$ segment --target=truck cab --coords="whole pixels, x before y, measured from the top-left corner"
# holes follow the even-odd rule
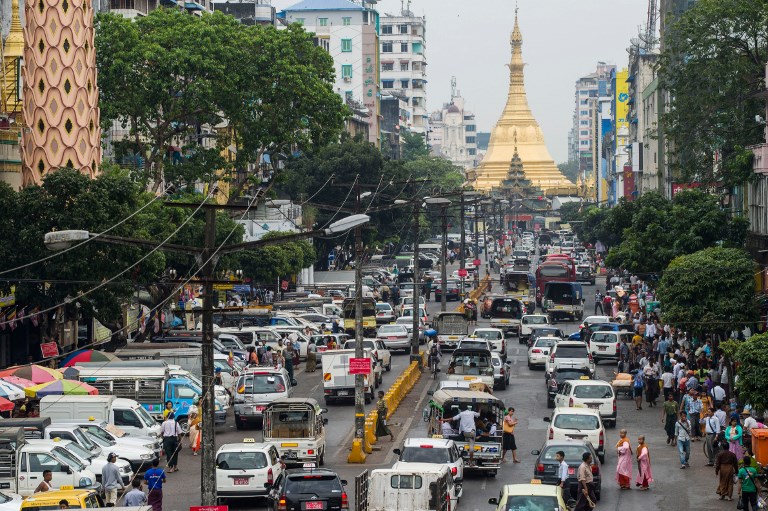
[[[328,421],[321,416],[328,410],[320,407],[316,400],[311,398],[280,398],[269,404],[264,411],[263,432],[264,442],[274,444],[286,463],[317,463],[323,466],[326,444],[325,425]]]

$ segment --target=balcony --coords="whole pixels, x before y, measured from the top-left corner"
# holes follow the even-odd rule
[[[758,174],[762,174],[764,175],[768,174],[768,144],[762,144],[758,145],[749,147],[753,152],[754,156],[753,167],[753,171]]]

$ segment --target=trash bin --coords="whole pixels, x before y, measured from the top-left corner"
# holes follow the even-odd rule
[[[753,428],[751,429],[752,439],[752,449],[756,460],[764,466],[768,463],[768,429],[762,428],[761,429]]]

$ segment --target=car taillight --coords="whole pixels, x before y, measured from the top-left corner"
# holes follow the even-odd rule
[[[314,449],[308,449],[307,454],[310,455],[314,455]]]
[[[272,485],[274,481],[273,472],[272,468],[269,468],[267,474],[267,483],[270,485]]]
[[[500,370],[500,374],[503,375],[505,374],[505,370],[504,367],[501,367]]]
[[[539,463],[538,465],[537,463],[536,470],[538,472],[544,472],[545,468],[543,464]]]
[[[507,351],[505,349],[505,342],[506,341],[502,340],[501,347],[501,351],[503,352]]]
[[[456,474],[457,476],[458,469],[457,471],[457,467],[452,467],[451,470],[451,474],[455,476]]]
[[[555,357],[554,352],[550,357],[550,362],[553,363],[554,363]]]
[[[542,353],[542,351],[538,349],[533,349],[532,352],[534,354],[538,354]]]
[[[554,437],[554,433],[553,428],[549,428],[549,437],[548,435],[549,440],[552,440]]]
[[[619,352],[620,348],[620,347],[619,343],[616,343],[616,351]]]
[[[601,431],[599,435],[599,446],[603,446],[604,444],[604,433]]]
[[[589,362],[593,362],[593,358],[591,354],[588,354],[588,356]]]
[[[597,465],[592,465],[591,468],[592,474],[595,475],[599,475],[599,466]]]
[[[612,404],[613,413],[617,411],[617,405],[616,400],[614,397]]]
[[[574,400],[575,399],[571,398],[569,400],[569,405],[567,406],[572,407],[574,406]]]
[[[342,509],[348,509],[349,507],[348,497],[346,493],[347,492],[343,492],[341,498],[341,505]]]
[[[283,511],[287,510],[286,498],[285,495],[281,495],[278,501],[277,510],[279,511]]]

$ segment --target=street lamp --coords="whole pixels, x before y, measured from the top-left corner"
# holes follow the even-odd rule
[[[435,197],[437,198],[426,198],[424,203],[431,205],[439,206],[441,208],[442,234],[441,268],[441,312],[446,312],[447,278],[446,270],[447,238],[447,208],[451,203],[450,199]]]
[[[60,250],[68,248],[75,243],[95,238],[103,242],[121,245],[149,247],[196,256],[200,266],[201,280],[204,286],[204,307],[202,313],[202,327],[201,366],[204,393],[201,400],[202,418],[209,426],[203,428],[202,434],[201,503],[205,506],[213,506],[216,502],[216,486],[215,441],[213,388],[214,368],[213,331],[213,308],[214,299],[213,282],[214,268],[219,256],[269,245],[321,235],[340,234],[368,222],[371,218],[363,214],[358,214],[343,218],[331,224],[326,228],[259,240],[216,248],[215,243],[215,205],[211,205],[206,211],[205,234],[203,247],[177,245],[123,237],[96,234],[83,230],[48,232],[44,237],[44,242],[50,250]]]

